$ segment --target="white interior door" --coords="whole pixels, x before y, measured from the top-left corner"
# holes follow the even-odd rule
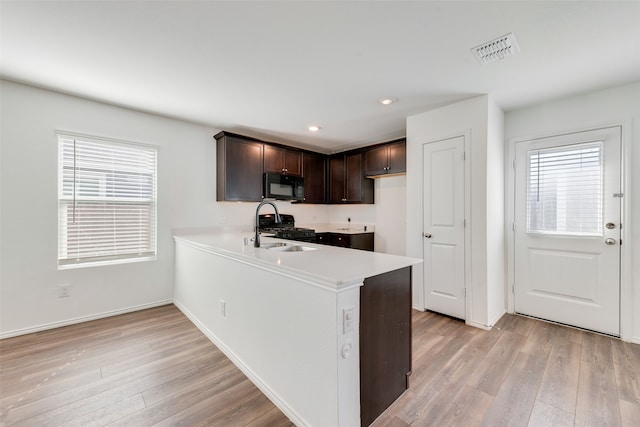
[[[464,136],[453,138],[423,145],[423,195],[424,287],[425,308],[465,320],[464,205]]]
[[[621,159],[621,128],[614,127],[526,141],[516,144],[515,241],[515,312],[619,336],[620,277]]]

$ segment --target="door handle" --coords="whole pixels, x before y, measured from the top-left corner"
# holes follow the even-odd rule
[[[431,234],[427,233],[423,233],[423,236],[426,238],[431,238],[432,236]]]
[[[613,223],[609,222],[610,223],[606,223],[605,227],[608,229],[615,229],[616,227],[617,226]]]
[[[605,244],[610,245],[614,245],[616,244],[616,240],[612,238],[607,238],[604,240]]]

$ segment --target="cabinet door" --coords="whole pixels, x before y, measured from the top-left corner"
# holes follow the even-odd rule
[[[305,152],[303,155],[303,171],[305,195],[305,203],[326,203],[326,160],[325,156],[312,154]]]
[[[346,155],[345,184],[345,198],[347,203],[374,203],[374,183],[373,179],[365,178],[363,168],[363,154],[360,152]]]
[[[322,244],[329,244],[329,233],[316,233],[316,238],[315,243]]]
[[[364,155],[365,170],[364,175],[367,176],[373,176],[385,174],[387,173],[388,161],[388,145],[384,145],[366,151]]]
[[[388,145],[388,166],[387,173],[402,173],[406,172],[406,142],[404,139],[403,141],[392,143]]]
[[[361,153],[346,155],[346,170],[345,174],[346,184],[345,183],[346,192],[345,197],[347,202],[361,202],[363,193],[362,184],[363,177],[362,160],[363,157]]]
[[[350,235],[347,234],[331,233],[329,235],[329,245],[342,247],[349,248],[351,247],[351,242]]]
[[[329,158],[329,203],[342,203],[346,201],[345,196],[345,161],[344,154]]]
[[[263,143],[225,136],[217,141],[217,201],[262,201],[262,191]]]
[[[283,173],[285,168],[285,149],[280,147],[274,146],[268,144],[264,144],[264,172]]]
[[[303,158],[303,154],[301,151],[289,150],[285,149],[284,156],[284,161],[285,173],[289,175],[302,176]]]
[[[360,234],[354,234],[350,235],[350,247],[353,249],[357,249],[369,251],[374,251],[374,233],[362,233]]]
[[[302,175],[302,152],[294,150],[289,150],[285,148],[268,144],[264,144],[264,172],[279,173],[300,176]]]

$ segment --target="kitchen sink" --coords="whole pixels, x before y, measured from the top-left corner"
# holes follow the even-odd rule
[[[291,246],[293,245],[289,243],[278,242],[274,243],[269,243],[261,244],[260,247],[267,249],[279,248],[288,247],[286,246]]]
[[[279,242],[277,243],[269,243],[261,245],[261,247],[269,250],[281,252],[295,252],[310,251],[318,249],[317,248],[306,246]]]

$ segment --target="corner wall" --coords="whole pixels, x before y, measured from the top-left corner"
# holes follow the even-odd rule
[[[470,238],[466,243],[466,253],[470,255],[465,261],[469,274],[466,278],[467,293],[471,295],[467,298],[466,317],[467,323],[488,329],[505,312],[504,255],[504,223],[501,216],[494,216],[495,212],[503,211],[502,187],[496,188],[502,181],[503,166],[502,157],[502,112],[487,94],[410,117],[407,122],[407,256],[423,258],[422,215],[423,206],[422,183],[423,165],[422,144],[465,134],[465,146],[470,148],[466,155],[471,167],[467,199],[471,204],[464,209],[471,214],[466,223],[470,230]],[[423,273],[420,267],[414,269],[414,307],[424,308]]]
[[[210,223],[206,217],[215,188],[215,146],[212,142],[213,129],[124,109],[11,82],[1,81],[1,187],[0,338],[171,302],[173,298],[173,253],[172,228],[176,226],[200,226]],[[66,270],[57,270],[57,129],[150,144],[158,145],[158,207],[157,260],[153,261]],[[57,298],[57,287],[62,284],[71,284],[70,298]]]

